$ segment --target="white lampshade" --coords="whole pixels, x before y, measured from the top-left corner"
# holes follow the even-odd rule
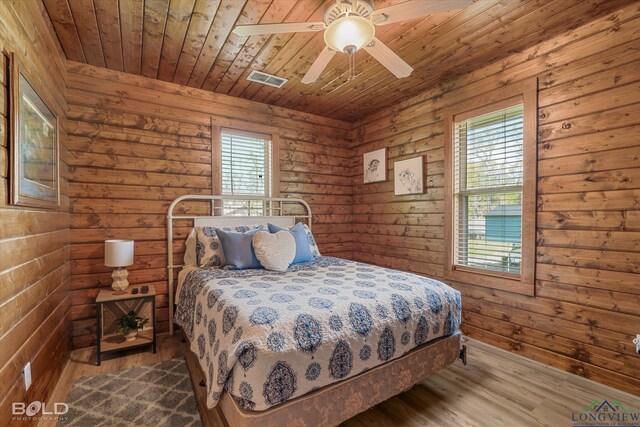
[[[132,265],[134,261],[134,240],[105,240],[105,266],[114,267],[122,267]]]
[[[338,19],[334,21],[325,29],[324,36],[325,43],[331,48],[344,53],[346,47],[350,46],[356,47],[354,51],[360,49],[370,43],[373,39],[375,35],[375,28],[373,24],[370,20],[356,15],[350,15]]]

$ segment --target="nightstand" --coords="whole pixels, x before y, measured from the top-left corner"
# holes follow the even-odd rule
[[[154,354],[156,351],[156,318],[155,309],[156,303],[155,299],[156,295],[154,285],[149,285],[148,293],[142,294],[140,284],[127,287],[126,294],[119,294],[111,288],[105,288],[100,291],[96,300],[97,336],[97,365],[101,365],[101,356],[106,353],[147,346],[151,346]],[[139,332],[135,340],[126,341],[123,335],[115,332],[115,321],[130,311],[135,311],[139,317],[151,319],[149,323]],[[137,294],[131,294],[134,288],[139,290]]]

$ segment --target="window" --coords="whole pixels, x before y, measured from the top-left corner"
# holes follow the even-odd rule
[[[506,273],[520,274],[522,209],[523,123],[523,104],[516,105],[454,123],[455,166],[454,187],[454,264]]]
[[[233,130],[223,129],[221,135],[221,195],[272,197],[272,143],[270,135]],[[258,199],[248,201],[225,201],[223,205],[223,215],[265,215],[266,204]]]
[[[467,109],[447,117],[446,154],[446,238],[449,244],[445,259],[445,275],[455,280],[527,294],[533,294],[533,275],[535,255],[535,185],[536,151],[535,133],[536,115],[535,95],[537,85],[522,87],[519,94],[491,104]]]

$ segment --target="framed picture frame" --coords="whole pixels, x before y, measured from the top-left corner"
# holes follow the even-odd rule
[[[424,161],[423,156],[413,158],[394,162],[394,185],[395,195],[399,195],[422,194],[424,191]]]
[[[381,149],[366,153],[363,156],[363,179],[365,184],[370,183],[387,181],[386,147]]]
[[[56,208],[60,206],[59,181],[59,120],[35,89],[30,78],[20,64],[15,54],[11,53],[9,57],[10,64],[9,77],[10,148],[12,153],[11,166],[11,204],[19,206],[45,208]]]

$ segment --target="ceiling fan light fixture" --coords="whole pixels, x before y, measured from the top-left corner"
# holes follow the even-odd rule
[[[355,15],[347,15],[334,21],[325,29],[324,36],[325,43],[331,48],[337,51],[346,53],[350,55],[359,49],[369,44],[373,39],[375,35],[375,28],[372,22],[368,19]]]
[[[465,7],[479,0],[407,0],[375,11],[373,0],[335,0],[332,6],[328,6],[324,12],[323,22],[301,22],[269,24],[237,25],[232,32],[240,36],[268,35],[301,32],[315,32],[324,30],[324,40],[326,45],[301,80],[302,84],[311,84],[317,81],[333,57],[338,52],[343,52],[349,56],[349,80],[355,79],[355,53],[362,48],[383,66],[398,78],[403,78],[412,74],[413,68],[381,41],[375,38],[375,26],[388,24],[426,16],[445,11]]]

